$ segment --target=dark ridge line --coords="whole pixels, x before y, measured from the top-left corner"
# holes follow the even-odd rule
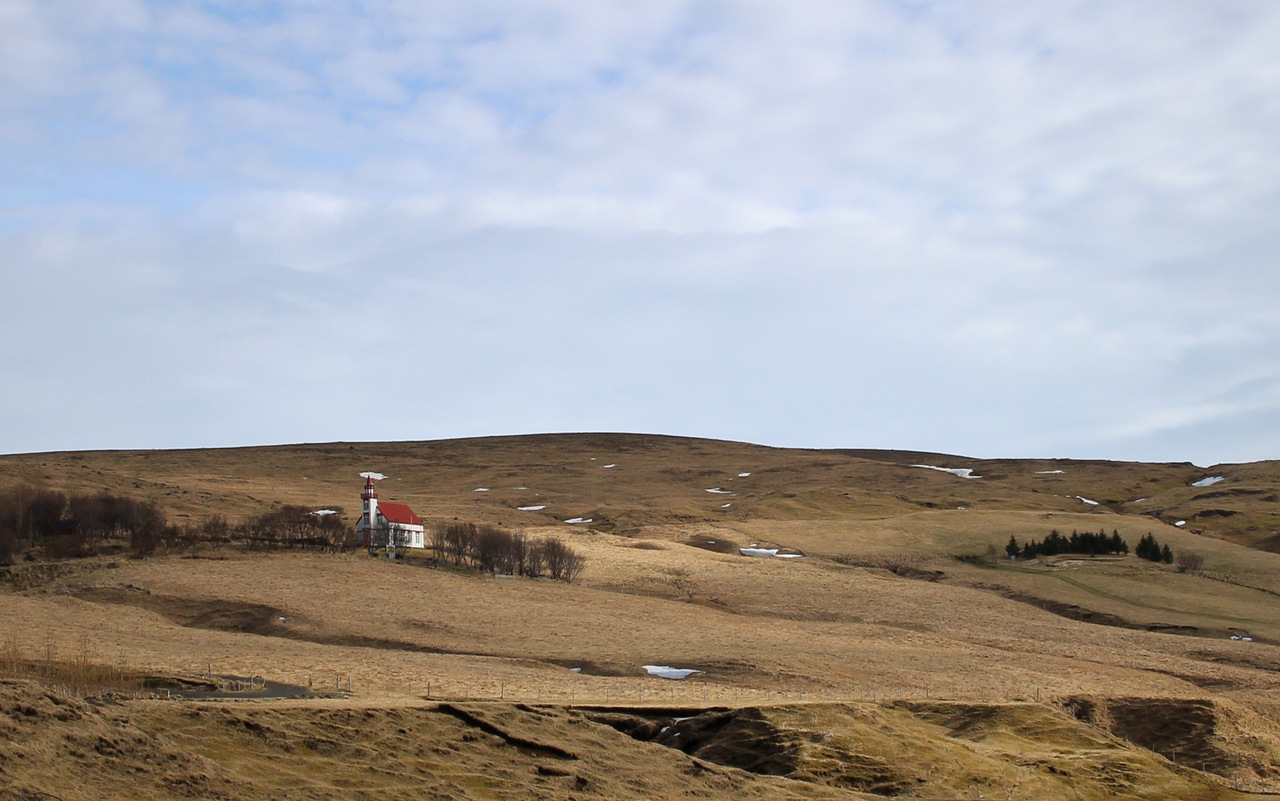
[[[557,746],[534,742],[510,733],[476,715],[450,703],[442,703],[437,706],[437,710],[453,717],[466,724],[503,739],[506,743],[515,747],[532,751],[539,754],[555,758],[570,760],[579,760],[578,755]]]

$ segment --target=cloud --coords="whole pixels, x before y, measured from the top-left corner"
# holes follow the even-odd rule
[[[1279,12],[1263,5],[1052,3],[1048,4],[750,3],[474,3],[229,6],[128,2],[84,4],[10,2],[0,33],[0,258],[13,272],[1,330],[7,343],[32,342],[5,375],[29,389],[0,407],[24,423],[0,450],[438,436],[587,428],[663,431],[798,445],[870,445],[995,455],[1108,456],[1219,461],[1277,446],[1238,421],[1269,419],[1280,403],[1264,370],[1280,341],[1274,311],[1280,171]]]

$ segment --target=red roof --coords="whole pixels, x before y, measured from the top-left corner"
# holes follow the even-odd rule
[[[407,505],[390,502],[378,502],[377,511],[390,522],[406,525],[422,525],[422,521]]]

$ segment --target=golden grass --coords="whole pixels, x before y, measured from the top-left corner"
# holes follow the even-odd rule
[[[82,639],[76,653],[68,656],[58,651],[51,636],[45,640],[42,654],[38,656],[23,649],[15,639],[10,639],[0,651],[0,678],[32,680],[63,694],[80,697],[110,694],[133,696],[141,695],[145,689],[145,677],[123,663],[106,663],[97,658],[89,649],[87,639]]]
[[[0,458],[0,477],[81,492],[102,489],[155,499],[172,514],[194,522],[211,513],[243,518],[282,503],[356,508],[362,469],[387,472],[380,496],[409,503],[427,520],[469,519],[563,537],[589,561],[574,585],[425,567],[418,555],[402,563],[355,554],[206,552],[130,560],[88,559],[58,572],[17,564],[1,597],[13,663],[50,663],[135,666],[137,672],[252,675],[325,689],[352,686],[355,701],[280,702],[280,709],[396,709],[426,698],[660,707],[882,701],[1050,702],[1078,696],[1211,701],[1232,712],[1232,747],[1257,759],[1256,780],[1280,768],[1266,721],[1280,711],[1280,557],[1208,535],[1204,521],[1266,521],[1261,492],[1280,483],[1274,463],[1214,468],[1229,479],[1209,490],[1249,489],[1249,493],[1210,497],[1188,484],[1209,472],[1192,466],[995,460],[771,449],[732,443],[609,434],[424,443],[333,445],[181,452],[53,454]],[[1202,553],[1206,570],[1188,575],[1129,557],[993,565],[955,561],[1016,537],[1041,539],[1052,530],[1119,531],[1133,546],[1148,530],[1175,549]],[[971,764],[937,792],[968,793],[984,770],[997,772],[1002,793],[1016,787],[1037,797],[1069,797],[1062,786],[1024,777],[1015,754],[1054,748],[1053,727],[1028,729],[1001,722],[971,748]],[[1172,527],[1172,511],[1237,502],[1239,514]],[[812,711],[779,713],[783,728],[850,733]],[[792,548],[808,556],[791,560],[746,558],[736,549],[755,544]],[[1111,775],[1096,754],[1052,765],[1093,777]],[[653,664],[699,669],[682,683],[651,677],[640,666]],[[975,481],[909,466],[916,462],[975,468],[986,477]],[[268,768],[246,755],[242,775],[230,768],[225,789]],[[1192,785],[1165,776],[1148,789],[1171,798]],[[498,792],[479,774],[459,782],[477,797]],[[1127,626],[1100,626],[1070,618],[1086,612]],[[217,749],[184,724],[191,749]],[[912,579],[881,568],[904,565],[933,580]],[[1175,625],[1203,636],[1180,636],[1143,629]],[[1156,516],[1130,513],[1147,494]],[[1247,541],[1246,526],[1212,532]],[[1110,509],[1085,505],[1072,494],[1114,503]],[[934,745],[922,734],[910,740],[926,755]],[[592,527],[564,525],[569,517],[593,517]],[[901,718],[902,727],[946,726]],[[517,506],[547,504],[546,512],[521,512]],[[1249,634],[1254,642],[1226,640],[1228,633]]]

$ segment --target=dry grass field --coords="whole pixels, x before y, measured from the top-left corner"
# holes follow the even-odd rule
[[[19,561],[5,573],[0,646],[15,661],[105,664],[163,687],[220,676],[259,676],[333,697],[287,700],[93,699],[47,679],[14,679],[0,686],[0,798],[38,790],[63,798],[504,798],[879,797],[940,798],[1235,798],[1250,790],[1280,790],[1280,553],[1280,463],[1214,466],[969,458],[896,452],[788,450],[709,440],[604,434],[509,437],[420,443],[334,444],[194,451],[60,453],[0,457],[0,487],[21,483],[73,492],[105,491],[157,501],[172,520],[241,519],[291,503],[358,516],[361,471],[380,471],[379,497],[409,504],[429,523],[465,520],[562,538],[588,560],[574,584],[480,574],[431,564],[425,553],[394,561],[364,553],[260,552],[202,546],[136,559],[123,552],[63,562]],[[1186,572],[1131,556],[1059,556],[1012,563],[1002,553],[1009,536],[1041,540],[1052,530],[1119,533],[1132,547],[1143,534],[1203,558],[1203,568]],[[697,670],[683,681],[648,675],[645,664]],[[751,558],[739,548],[772,547],[802,558]]]

